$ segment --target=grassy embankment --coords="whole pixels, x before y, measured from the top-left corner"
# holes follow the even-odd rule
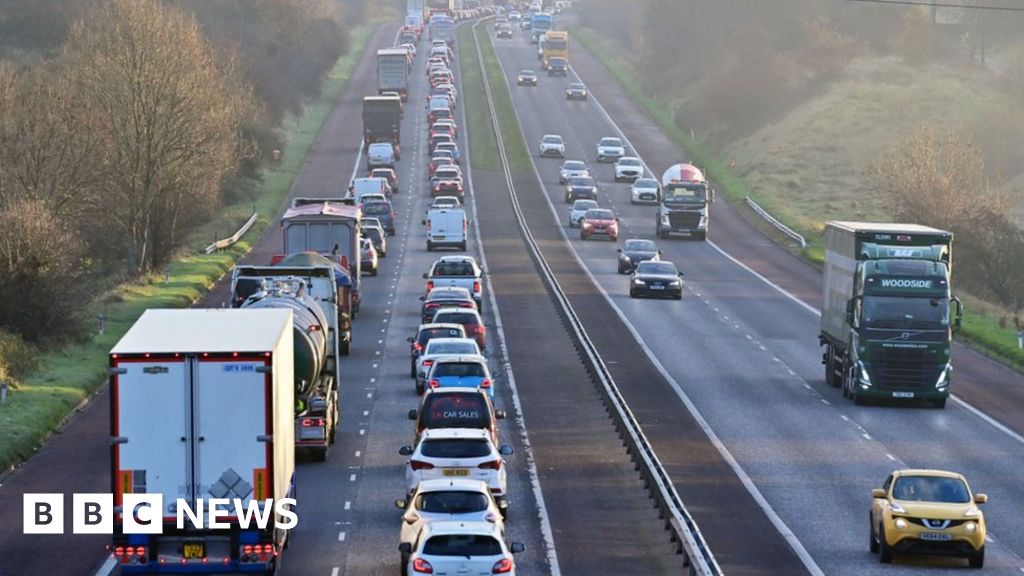
[[[843,80],[837,82],[822,95],[790,112],[785,118],[728,147],[722,154],[736,160],[744,174],[738,174],[708,145],[680,128],[666,104],[642,92],[643,85],[591,31],[574,27],[572,37],[594,55],[659,128],[709,174],[719,190],[738,206],[748,194],[784,224],[803,234],[809,245],[799,254],[816,265],[823,261],[822,231],[824,221],[831,218],[888,220],[890,198],[874,192],[863,183],[872,164],[904,134],[923,123],[934,122],[997,133],[996,141],[1014,141],[1019,126],[999,126],[1005,97],[983,71],[947,70],[937,66],[916,70],[889,59],[864,60],[852,64]],[[965,296],[968,312],[958,339],[1019,370],[1024,370],[1024,353],[1017,349],[1016,330],[999,325],[1006,312]],[[959,116],[949,117],[949,110],[956,110]]]
[[[0,470],[5,470],[28,457],[67,416],[69,412],[106,381],[106,354],[142,313],[149,308],[186,307],[196,300],[242,256],[249,251],[252,239],[259,238],[280,206],[319,131],[359,60],[371,35],[379,23],[374,21],[355,28],[350,39],[351,50],[337,61],[323,85],[319,99],[305,108],[300,116],[284,121],[285,143],[281,164],[265,170],[255,203],[247,201],[225,207],[214,220],[199,228],[190,237],[187,252],[167,266],[167,276],[151,275],[117,287],[90,304],[89,318],[102,314],[106,317],[104,334],[92,337],[86,342],[43,353],[38,372],[27,376],[0,410]],[[206,255],[201,250],[214,239],[228,236],[250,216],[254,206],[260,217],[244,239],[222,252]]]

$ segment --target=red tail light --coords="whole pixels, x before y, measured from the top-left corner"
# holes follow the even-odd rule
[[[420,558],[416,558],[413,562],[412,566],[414,571],[419,573],[426,574],[433,574],[433,569],[429,562]]]
[[[499,459],[494,461],[484,462],[478,465],[478,469],[483,469],[500,470],[502,466],[502,461],[503,460]]]
[[[483,388],[488,389],[491,387],[492,383],[490,379],[485,379],[481,382],[480,387]]]
[[[434,469],[434,465],[430,463],[416,460],[411,460],[410,463],[411,469],[415,471],[420,470],[427,470]]]
[[[414,350],[418,351],[416,352],[420,352],[423,350],[423,346],[419,342],[415,342],[414,345]]]
[[[497,574],[510,573],[514,568],[514,563],[511,559],[507,558],[503,558],[494,564],[492,570],[492,574]]]
[[[476,325],[472,326],[471,332],[475,334],[484,334],[485,330],[485,326],[483,325]]]
[[[429,382],[429,386],[432,388],[436,388],[440,386],[440,384],[439,380],[435,379],[431,379]]]
[[[481,283],[478,281],[474,281],[473,290],[475,292],[480,292],[481,290]]]
[[[426,367],[432,366],[433,362],[433,360],[424,360],[423,362],[423,366]]]
[[[431,279],[431,281],[428,281],[426,285],[426,289],[428,292],[434,288],[434,283]]]

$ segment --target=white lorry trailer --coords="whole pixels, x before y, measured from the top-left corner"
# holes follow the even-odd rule
[[[284,309],[147,310],[109,353],[111,413],[111,477],[116,515],[112,549],[122,574],[182,573],[274,573],[288,535],[288,520],[272,503],[294,495],[293,312]],[[123,534],[121,513],[127,496],[162,496],[162,510],[153,514],[162,518],[162,534]],[[179,506],[195,511],[205,504],[208,511],[212,499],[229,499],[227,528],[213,528],[201,511],[198,528],[189,520],[179,529]],[[251,521],[242,526],[233,506],[250,507],[250,503],[261,508],[271,505],[270,520],[261,528]]]

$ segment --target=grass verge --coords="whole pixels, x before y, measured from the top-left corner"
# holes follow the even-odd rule
[[[518,121],[510,93],[491,41],[490,35],[485,32],[479,40],[488,82],[497,115],[510,170],[531,170],[531,162]]]
[[[242,202],[223,208],[215,220],[199,228],[189,237],[187,253],[166,266],[166,275],[152,275],[118,286],[89,305],[91,316],[105,316],[105,330],[88,341],[43,353],[38,371],[27,376],[0,409],[0,469],[5,470],[27,458],[68,415],[69,411],[84,400],[106,381],[106,354],[147,308],[187,307],[232,267],[233,263],[250,249],[250,241],[245,239],[224,251],[206,256],[200,249],[216,238],[228,237],[255,209],[260,217],[247,235],[248,239],[259,238],[280,206],[322,126],[358,62],[371,35],[380,22],[373,21],[354,28],[350,42],[351,50],[337,61],[323,85],[318,100],[304,108],[302,114],[285,121],[285,143],[282,163],[265,171],[256,202]]]
[[[479,59],[474,46],[474,34],[471,25],[460,26],[457,33],[458,42],[461,49],[459,55],[460,71],[462,90],[462,99],[468,126],[466,126],[472,158],[473,167],[477,169],[500,170],[500,164],[497,145],[491,125],[484,87],[479,65]]]
[[[640,87],[645,85],[614,57],[590,31],[576,27],[570,29],[572,37],[589,51],[619,83],[622,87],[664,134],[683,149],[695,163],[701,166],[727,198],[737,206],[743,206],[744,198],[751,195],[749,187],[742,177],[735,174],[710,148],[707,144],[685,132],[676,122],[671,112],[665,104],[643,93]],[[983,353],[1024,373],[1024,351],[1017,349],[1017,333],[1013,328],[1003,327],[996,318],[984,313],[967,313],[957,339],[972,346]],[[824,261],[823,239],[817,234],[805,234],[808,246],[798,254],[812,263],[820,266]],[[782,217],[776,215],[786,225],[803,232]],[[754,226],[762,227],[755,221]]]

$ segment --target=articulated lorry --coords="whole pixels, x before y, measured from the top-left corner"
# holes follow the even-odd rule
[[[950,293],[952,233],[918,225],[828,221],[825,233],[826,252],[820,342],[825,348],[823,356],[826,380],[832,386],[842,388],[843,395],[860,404],[869,399],[896,399],[921,400],[940,408],[944,407],[950,392],[952,366],[950,357],[951,337],[961,324],[963,311],[961,302]]]
[[[450,46],[455,45],[455,30],[456,24],[454,19],[450,16],[438,12],[433,14],[429,21],[429,32],[431,42],[444,40]]]
[[[540,36],[553,29],[553,16],[549,13],[541,12],[537,11],[531,17],[531,42],[535,44],[538,43]]]
[[[384,142],[391,143],[396,153],[396,159],[400,158],[401,123],[402,117],[402,102],[401,97],[389,96],[368,96],[363,98],[362,116],[364,129],[364,142],[366,146],[378,142]]]
[[[673,234],[683,234],[705,241],[709,223],[710,205],[714,200],[715,193],[708,185],[703,173],[695,166],[683,163],[674,165],[664,172],[662,178],[662,187],[658,210],[656,214],[656,233],[659,238],[667,238]]]
[[[402,101],[407,101],[410,63],[408,51],[403,48],[391,48],[389,49],[378,49],[377,54],[377,67],[378,95],[389,91],[398,93]]]
[[[294,498],[293,347],[293,315],[290,310],[178,309],[146,311],[110,351],[111,477],[115,513],[112,551],[122,574],[240,573],[275,574],[295,512],[281,507],[281,498]],[[162,534],[124,534],[123,516],[152,521]],[[162,498],[156,508],[136,504],[136,498]],[[246,510],[270,516],[259,523]],[[222,512],[219,523],[211,516],[214,505]]]

